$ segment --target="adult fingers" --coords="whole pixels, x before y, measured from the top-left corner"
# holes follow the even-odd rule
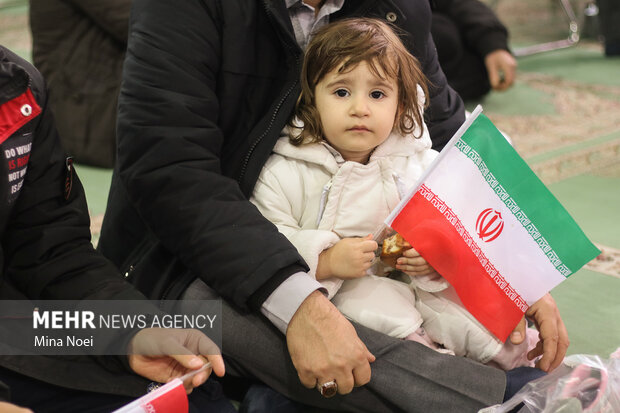
[[[364,365],[357,367],[353,370],[354,383],[355,387],[359,387],[365,385],[370,381],[371,377],[371,369],[369,364],[364,364]],[[369,363],[374,362],[375,358],[369,351],[368,354],[369,356],[368,361]]]
[[[498,68],[494,64],[492,65],[487,65],[487,69],[489,82],[491,86],[493,89],[497,89],[501,82],[500,74]]]
[[[531,306],[527,313],[527,315],[533,318],[540,335],[541,341],[537,345],[535,349],[528,353],[528,358],[532,358],[543,355],[537,364],[539,368],[545,371],[549,371],[555,368],[562,362],[569,344],[568,335],[564,324],[560,316],[558,308],[550,294],[547,294]]]
[[[521,343],[522,343],[525,338],[526,330],[526,320],[524,316],[514,329],[510,336],[510,342],[513,344],[517,345]]]
[[[569,344],[568,334],[562,320],[559,317],[554,320],[541,324],[540,331],[541,341],[531,353],[535,357],[542,354],[542,358],[538,361],[537,366],[542,370],[550,372],[559,366],[563,361],[570,343]],[[528,358],[533,359],[528,353]]]
[[[494,90],[504,90],[508,88],[513,84],[516,74],[517,63],[513,56],[508,51],[499,49],[492,52],[485,56],[485,64],[488,73],[489,83]]]

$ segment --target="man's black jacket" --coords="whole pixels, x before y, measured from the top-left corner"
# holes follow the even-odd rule
[[[288,276],[307,267],[292,245],[247,200],[258,176],[293,108],[299,93],[299,75],[302,56],[283,0],[188,0],[181,3],[164,0],[138,0],[133,3],[128,47],[119,102],[118,131],[118,158],[99,245],[101,251],[120,267],[150,297],[177,298],[196,275],[240,308],[257,307]],[[332,20],[355,16],[370,16],[389,20],[402,29],[404,42],[421,63],[431,83],[430,105],[425,114],[435,148],[441,148],[464,120],[463,103],[448,86],[439,66],[430,32],[431,12],[428,0],[347,0]]]

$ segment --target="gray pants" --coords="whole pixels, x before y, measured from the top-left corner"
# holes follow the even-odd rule
[[[481,408],[501,402],[504,394],[506,379],[503,371],[463,358],[438,353],[416,342],[396,339],[354,323],[358,335],[377,360],[371,364],[372,374],[370,382],[365,386],[356,388],[348,395],[325,399],[314,389],[307,389],[301,384],[288,353],[285,337],[262,316],[240,312],[222,299],[223,322],[222,349],[226,362],[227,374],[258,379],[279,392],[294,400],[320,408],[360,412],[411,412],[430,413],[476,412]],[[182,299],[219,299],[218,295],[201,281],[197,279],[183,295]]]

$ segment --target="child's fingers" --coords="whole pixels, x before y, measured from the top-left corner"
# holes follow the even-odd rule
[[[409,248],[403,251],[403,257],[410,258],[416,258],[421,257],[419,253],[414,249],[413,248]]]
[[[365,263],[369,263],[369,266],[374,261],[375,257],[374,250],[371,250],[373,251],[363,253],[362,257],[362,261]]]
[[[408,275],[412,277],[422,276],[426,275],[430,275],[434,273],[434,270],[430,269],[418,270],[409,270],[398,268],[396,268],[402,271]]]
[[[373,240],[366,240],[364,239],[361,244],[362,250],[364,252],[373,252],[377,250],[378,246],[377,242]]]
[[[428,262],[423,258],[419,256],[415,257],[407,257],[403,255],[403,256],[397,259],[397,264],[407,265],[412,266],[428,266]]]
[[[398,264],[397,263],[396,268],[402,271],[411,271],[420,273],[423,272],[429,272],[434,271],[432,267],[428,265],[418,266]]]

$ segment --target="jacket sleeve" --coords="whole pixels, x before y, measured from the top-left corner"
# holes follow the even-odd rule
[[[291,195],[297,188],[283,184],[276,176],[285,176],[288,182],[294,175],[293,171],[281,171],[274,173],[265,166],[258,179],[251,201],[270,222],[274,223],[280,232],[286,236],[297,249],[309,267],[309,276],[316,278],[316,272],[320,253],[336,244],[340,239],[334,232],[316,229],[305,229],[301,228],[293,210],[292,205],[302,206],[301,196]],[[330,299],[334,296],[344,281],[336,278],[331,278],[320,282],[327,290]]]
[[[219,34],[217,17],[210,3],[194,0],[178,3],[167,0],[139,1],[133,3],[129,42],[119,103],[118,130],[118,170],[131,202],[154,235],[194,273],[222,295],[244,308],[261,287],[268,285],[275,289],[274,274],[283,279],[306,267],[293,245],[243,196],[237,182],[221,174],[220,151],[225,138],[217,123],[220,111],[217,93],[217,76],[224,62],[220,61],[222,39]]]
[[[38,123],[35,127],[31,153],[23,186],[10,217],[2,239],[5,263],[5,277],[20,291],[31,299],[61,299],[70,300],[93,299],[145,299],[142,295],[125,282],[111,263],[95,251],[90,241],[90,225],[84,190],[73,170],[72,186],[69,198],[65,200],[64,192],[66,175],[65,156],[55,129],[51,113],[43,100],[41,114],[33,121]]]
[[[107,33],[121,43],[127,45],[129,15],[131,8],[131,0],[109,0],[103,1],[81,0],[69,0],[74,6],[89,17],[95,24],[101,27],[102,31]]]
[[[436,11],[447,16],[456,24],[463,39],[464,44],[470,49],[476,52],[480,57],[484,57],[489,53],[495,50],[509,50],[508,45],[508,31],[491,8],[479,0],[435,0],[436,7]]]

